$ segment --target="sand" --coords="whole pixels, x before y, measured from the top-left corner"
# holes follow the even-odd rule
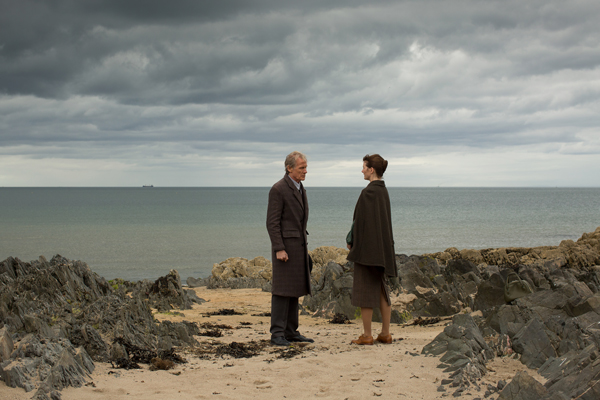
[[[451,396],[455,389],[446,385],[446,392],[438,391],[442,380],[449,376],[438,367],[439,358],[420,354],[423,346],[431,342],[450,320],[444,320],[429,326],[392,325],[393,344],[362,346],[351,345],[350,341],[362,333],[360,320],[347,324],[331,324],[325,319],[300,315],[300,333],[315,339],[315,343],[294,345],[291,349],[265,345],[269,338],[269,317],[252,315],[270,312],[270,294],[257,289],[208,289],[204,287],[195,289],[198,296],[209,301],[182,312],[184,316],[156,313],[156,319],[228,325],[235,329],[223,330],[224,337],[197,336],[203,348],[210,349],[219,344],[242,343],[261,343],[266,346],[257,356],[250,358],[183,353],[188,363],[174,365],[174,369],[151,371],[147,364],[138,370],[116,369],[105,363],[95,363],[96,368],[87,385],[80,388],[67,388],[61,392],[63,400],[80,399],[157,399],[213,399],[218,400],[248,398],[288,399],[322,398],[327,399],[361,399],[374,397],[408,399],[439,399]],[[482,397],[488,384],[495,386],[499,380],[510,381],[517,371],[524,370],[544,384],[544,378],[512,358],[497,358],[488,365],[489,372],[479,384],[480,392],[474,386],[462,394],[462,398]],[[25,393],[23,389],[11,389],[0,382],[0,398],[8,400],[30,399],[35,392]],[[222,309],[234,309],[245,314],[226,316],[209,316],[205,314]],[[378,332],[381,324],[373,323],[373,331]]]

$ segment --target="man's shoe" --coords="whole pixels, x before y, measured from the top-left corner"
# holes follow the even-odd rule
[[[278,346],[289,346],[292,344],[284,337],[275,337],[270,339],[271,344]]]
[[[372,336],[368,336],[360,335],[359,338],[351,341],[352,344],[363,345],[373,345],[374,341]]]
[[[312,343],[315,341],[300,334],[297,335],[292,337],[286,338],[289,342],[305,342]]]
[[[379,334],[376,339],[376,341],[385,344],[391,344],[393,341],[391,334],[385,335],[383,335]]]

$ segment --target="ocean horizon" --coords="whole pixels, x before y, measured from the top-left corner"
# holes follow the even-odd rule
[[[270,258],[270,245],[265,223],[269,187],[140,187],[0,187],[0,261],[12,256],[26,262],[59,254],[67,258],[86,262],[94,272],[108,279],[119,278],[131,280],[154,279],[176,269],[183,280],[190,276],[201,278],[210,275],[213,264],[231,257],[253,258],[259,256]],[[557,246],[563,239],[577,240],[583,233],[594,231],[600,224],[600,188],[535,187],[531,188],[513,187],[484,188],[480,187],[389,187],[396,253],[411,255],[442,251],[450,247],[477,249],[504,247]],[[306,185],[310,209],[308,225],[310,250],[320,246],[345,247],[344,239],[350,226],[355,203],[363,187],[313,187]]]

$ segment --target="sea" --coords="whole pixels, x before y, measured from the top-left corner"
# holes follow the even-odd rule
[[[29,262],[43,256],[49,259],[58,254],[72,260],[80,260],[88,264],[92,270],[107,279],[122,278],[128,280],[155,279],[175,268],[184,282],[187,277],[203,278],[210,275],[213,265],[232,257],[254,258],[258,256],[270,258],[270,244],[265,225],[269,187],[215,187],[19,188],[0,188],[0,261],[10,257]],[[388,187],[391,200],[395,248],[397,254],[417,255],[442,251],[448,248],[469,249],[513,247],[557,246],[564,240],[576,240],[585,232],[593,232],[600,224],[600,188],[422,188]],[[322,246],[345,247],[345,237],[351,225],[354,207],[363,187],[306,187],[310,209],[308,225],[309,250]]]

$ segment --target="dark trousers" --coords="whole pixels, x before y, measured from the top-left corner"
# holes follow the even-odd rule
[[[298,335],[298,327],[299,323],[298,310],[298,297],[291,297],[272,295],[271,310],[271,325],[270,332],[272,338],[279,337],[283,337],[290,338]]]

